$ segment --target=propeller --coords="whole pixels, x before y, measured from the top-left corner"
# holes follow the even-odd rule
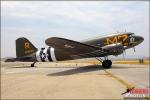
[[[126,54],[125,47],[123,50],[123,58],[125,59]]]
[[[126,54],[126,50],[125,50],[123,38],[121,38],[121,43],[123,47],[123,58],[125,59]],[[126,30],[125,28],[125,32],[126,34]],[[118,31],[117,30],[117,32],[118,32]],[[116,45],[117,45],[117,44],[116,43]]]
[[[133,47],[133,51],[136,52],[135,47]],[[133,36],[131,34],[132,37],[130,38],[133,38]]]
[[[119,31],[116,32],[119,33]]]
[[[121,42],[123,47],[123,59],[125,59],[126,54],[126,50],[125,50],[123,38],[121,38]],[[126,30],[125,31],[126,33]]]
[[[125,60],[126,52],[126,51],[124,47],[123,48],[123,53],[122,51],[123,57]],[[117,47],[117,42],[116,45]]]
[[[135,47],[133,47],[133,51],[136,52]]]

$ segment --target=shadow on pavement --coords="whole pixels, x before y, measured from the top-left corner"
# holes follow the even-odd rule
[[[47,76],[58,76],[71,75],[75,74],[82,73],[90,72],[100,70],[98,71],[103,70],[108,70],[104,68],[100,65],[90,65],[88,66],[83,66],[71,69],[63,71],[50,74],[47,74]],[[144,68],[142,67],[135,67],[125,66],[127,67],[119,66],[112,66],[111,70],[112,69],[122,69],[135,68]]]
[[[76,68],[63,71],[50,74],[46,74],[49,76],[59,76],[70,75],[75,74],[88,72],[100,70],[104,70],[104,67],[103,69],[101,65],[92,65],[88,66],[80,67]]]

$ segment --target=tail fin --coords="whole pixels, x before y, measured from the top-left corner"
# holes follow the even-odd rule
[[[27,39],[23,37],[19,38],[16,40],[16,56],[17,58],[21,57],[25,57],[33,55],[37,50],[37,48]]]

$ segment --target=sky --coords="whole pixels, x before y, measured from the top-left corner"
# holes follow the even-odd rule
[[[45,40],[50,37],[60,37],[74,40],[78,41],[93,37],[100,37],[103,35],[110,34],[118,32],[124,32],[125,30],[128,32],[132,32],[136,34],[144,37],[144,42],[136,47],[136,53],[132,49],[126,50],[126,58],[132,58],[149,57],[149,1],[1,1],[1,57],[16,57],[15,48],[15,40],[20,37],[26,37],[38,48],[46,47]],[[117,57],[123,57],[121,55]]]

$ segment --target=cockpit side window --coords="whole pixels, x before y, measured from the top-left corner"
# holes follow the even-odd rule
[[[135,36],[135,34],[133,33],[129,33],[129,37]]]

